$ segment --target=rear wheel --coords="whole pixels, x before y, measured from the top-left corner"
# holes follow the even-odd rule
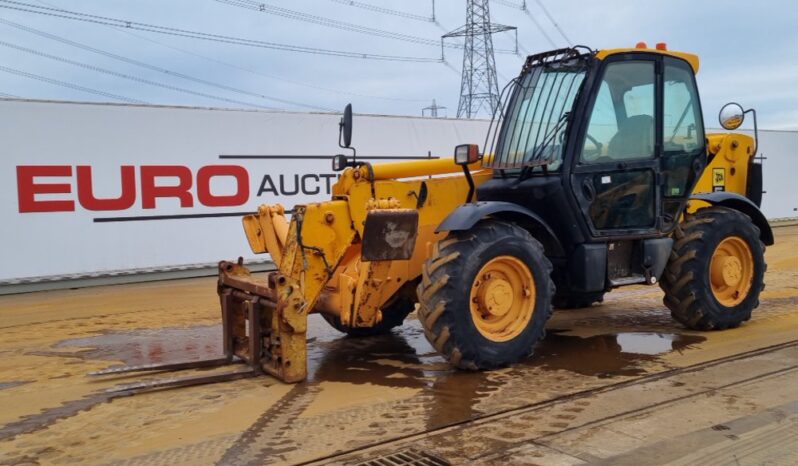
[[[674,319],[691,329],[704,330],[733,328],[750,319],[752,311],[759,305],[759,295],[764,286],[764,275],[766,268],[764,257],[765,246],[760,239],[760,232],[748,216],[736,210],[720,207],[700,209],[695,215],[687,215],[674,234],[674,244],[669,261],[660,284],[665,293],[664,304],[669,308]]]
[[[551,314],[551,300],[554,293],[554,285],[550,275],[552,267],[545,255],[541,244],[522,228],[505,222],[488,220],[479,223],[469,231],[454,232],[436,244],[432,256],[425,262],[421,283],[418,288],[419,317],[429,342],[454,365],[466,369],[490,369],[515,363],[531,354],[535,345],[545,334],[545,324]]]

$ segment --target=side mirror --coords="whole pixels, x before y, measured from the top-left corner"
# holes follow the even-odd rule
[[[455,147],[454,156],[454,160],[455,164],[460,165],[468,165],[476,162],[481,159],[478,148],[478,145],[474,144],[463,144]]]
[[[351,104],[347,104],[345,108],[344,113],[339,123],[340,139],[342,139],[342,144],[339,140],[339,144],[341,147],[348,148],[351,146],[352,129],[352,108]]]
[[[727,130],[734,130],[740,127],[744,121],[744,117],[746,112],[740,104],[731,102],[733,103],[728,103],[722,107],[719,113],[719,122],[722,127]]]

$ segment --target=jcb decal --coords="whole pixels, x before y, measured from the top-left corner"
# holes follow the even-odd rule
[[[712,172],[712,181],[713,191],[725,191],[725,168],[714,168]]]

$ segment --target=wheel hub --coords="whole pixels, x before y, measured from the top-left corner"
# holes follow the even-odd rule
[[[712,256],[709,271],[709,277],[713,295],[723,306],[730,307],[735,306],[743,302],[750,292],[752,285],[754,270],[753,256],[750,247],[746,241],[736,235],[726,238],[718,244]]]
[[[513,292],[512,285],[506,280],[499,278],[492,278],[485,281],[480,288],[479,293],[480,307],[488,311],[491,315],[499,317],[505,315],[511,308],[513,301]]]
[[[484,337],[497,342],[508,341],[522,333],[530,321],[534,312],[536,296],[534,279],[530,270],[524,262],[513,256],[498,256],[486,262],[475,277],[470,290],[470,308],[472,320],[476,328]]]
[[[727,256],[718,259],[713,265],[713,280],[719,284],[727,286],[735,286],[741,282],[743,273],[743,267],[741,262],[737,257]]]

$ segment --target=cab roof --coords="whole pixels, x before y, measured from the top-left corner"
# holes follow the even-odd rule
[[[657,44],[657,48],[648,48],[644,43],[640,43],[634,48],[621,48],[600,50],[596,52],[596,57],[601,60],[612,55],[624,53],[633,53],[637,52],[642,53],[656,53],[680,58],[688,62],[691,66],[695,74],[697,74],[699,69],[699,57],[696,55],[691,53],[674,51],[667,50],[663,44]]]

